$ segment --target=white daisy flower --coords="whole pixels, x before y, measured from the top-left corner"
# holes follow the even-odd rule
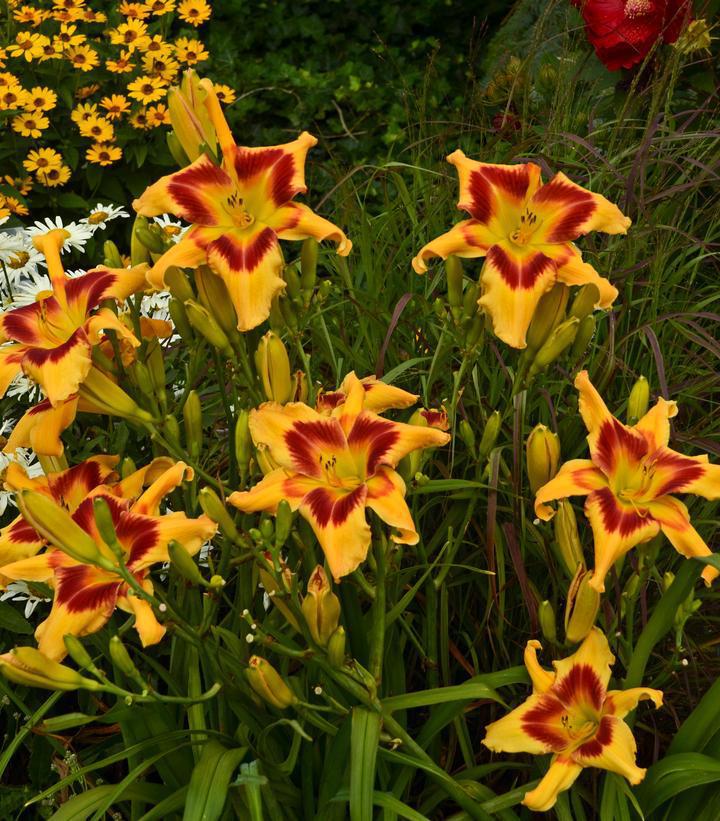
[[[49,277],[45,272],[37,272],[33,275],[24,277],[22,281],[16,284],[13,290],[11,302],[13,308],[22,307],[37,301],[37,297],[39,293],[53,291],[52,283]],[[81,270],[76,270],[74,271],[65,271],[66,275],[71,278],[82,276],[88,272]]]
[[[0,232],[0,261],[7,262],[9,258],[26,249],[27,241],[23,229],[10,229],[6,232]]]
[[[64,241],[62,251],[64,252],[70,249],[74,249],[79,251],[83,250],[87,242],[93,235],[95,229],[85,224],[70,222],[64,225],[61,217],[57,216],[53,222],[52,218],[45,218],[44,222],[40,221],[36,221],[33,226],[27,228],[27,232],[30,237],[44,234],[56,229],[63,229],[69,233],[70,237]]]
[[[0,596],[0,601],[4,601],[9,600],[19,602],[25,602],[24,613],[26,619],[29,619],[39,604],[43,602],[50,602],[51,599],[37,596],[32,593],[25,582],[18,581],[8,583],[4,591]]]
[[[5,291],[8,283],[13,290],[20,283],[29,279],[33,281],[38,277],[38,266],[44,262],[44,257],[33,247],[26,247],[15,252],[2,261],[1,267],[4,275],[0,277],[0,289]],[[10,297],[11,302],[15,301]]]
[[[93,231],[106,228],[108,222],[118,218],[129,218],[130,214],[124,209],[120,207],[98,203],[91,211],[89,215],[80,222],[89,226]]]
[[[168,214],[154,217],[154,221],[173,242],[178,242],[189,229],[190,226],[184,225],[180,222],[171,218]]]
[[[171,296],[168,292],[159,292],[143,296],[140,308],[142,315],[155,319],[170,320],[169,307],[169,303]]]
[[[37,387],[35,383],[22,373],[18,373],[10,384],[5,395],[6,397],[19,399],[27,396]]]

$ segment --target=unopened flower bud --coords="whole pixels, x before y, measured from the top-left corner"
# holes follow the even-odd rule
[[[631,390],[628,401],[627,412],[627,421],[629,425],[634,425],[648,412],[650,393],[648,380],[641,375]]]
[[[263,475],[267,475],[279,467],[278,463],[273,458],[268,448],[259,445],[256,449],[256,458],[258,465],[262,471]]]
[[[192,584],[200,585],[204,585],[205,581],[201,574],[197,565],[192,557],[183,545],[179,542],[175,540],[170,540],[168,544],[168,554],[172,567],[186,580]]]
[[[264,518],[261,522],[259,528],[264,540],[268,543],[272,541],[272,538],[274,534],[274,527],[271,518]]]
[[[175,329],[185,342],[192,342],[194,335],[183,303],[172,297],[168,304],[169,314]]]
[[[192,327],[206,339],[213,347],[227,355],[232,356],[232,349],[228,337],[207,309],[193,300],[187,300],[184,304],[188,319]]]
[[[201,451],[203,438],[202,431],[203,427],[202,422],[202,409],[199,395],[196,390],[191,390],[188,394],[186,401],[183,407],[183,417],[186,446],[193,462],[197,460]]]
[[[553,331],[537,353],[530,369],[530,374],[533,375],[545,369],[563,353],[573,342],[577,333],[579,322],[578,318],[572,317],[559,324]]]
[[[213,489],[207,486],[201,489],[198,494],[198,500],[203,511],[210,519],[218,524],[223,534],[233,541],[239,540],[240,535],[230,514],[226,507]]]
[[[477,284],[471,283],[467,288],[463,297],[463,317],[467,320],[477,317],[479,308],[478,304],[479,292],[479,288]]]
[[[166,249],[166,244],[161,236],[148,226],[139,226],[134,229],[133,234],[142,245],[150,252],[156,254],[162,254]]]
[[[113,662],[123,674],[137,682],[143,689],[146,684],[139,671],[135,665],[121,639],[117,635],[112,637],[109,642],[109,654]]]
[[[143,409],[111,379],[96,367],[91,367],[79,389],[80,402],[79,409],[119,416],[140,421],[152,421],[153,417]]]
[[[249,428],[249,411],[245,409],[241,409],[237,416],[235,428],[235,454],[240,474],[243,478],[247,475],[252,454],[252,440]]]
[[[301,632],[300,626],[292,611],[282,598],[292,589],[293,581],[293,574],[285,564],[281,561],[281,569],[279,577],[279,583],[276,577],[262,566],[258,567],[258,575],[265,590],[271,598],[274,606],[282,613],[286,620],[297,632]],[[273,563],[272,553],[265,551],[264,556],[269,564]]]
[[[164,275],[164,280],[167,287],[173,297],[183,303],[188,300],[195,298],[195,294],[186,274],[178,266],[169,266]]]
[[[328,642],[338,625],[340,614],[340,601],[333,591],[322,566],[318,565],[312,573],[308,582],[307,593],[302,603],[302,611],[311,635],[317,644],[324,647]]]
[[[474,456],[475,454],[476,439],[474,431],[468,420],[462,419],[458,426],[458,434],[472,455]]]
[[[600,603],[600,595],[590,584],[594,571],[587,571],[579,566],[568,591],[567,601],[564,620],[566,641],[573,644],[578,643],[584,639],[594,626]]]
[[[292,691],[272,665],[266,660],[258,656],[252,656],[249,660],[246,676],[250,685],[257,695],[270,704],[278,709],[284,709],[297,702],[297,698]]]
[[[109,268],[124,268],[123,260],[115,243],[110,240],[105,241],[103,246],[104,260],[104,264]]]
[[[592,283],[587,283],[580,288],[569,310],[569,316],[573,316],[581,320],[592,313],[600,300],[600,293],[596,285]]]
[[[526,338],[528,354],[532,354],[541,348],[557,325],[563,320],[569,296],[569,288],[561,283],[557,283],[554,287],[544,294],[539,301],[528,330]]]
[[[547,599],[538,605],[538,619],[542,633],[546,640],[552,643],[557,643],[557,634],[555,613],[552,605]]]
[[[101,683],[83,676],[78,672],[57,662],[50,659],[34,647],[17,647],[7,653],[0,655],[0,671],[9,681],[26,686],[32,686],[52,690],[70,691],[78,689],[85,689],[93,691],[99,691],[104,689]]]
[[[550,430],[544,425],[539,424],[531,431],[526,444],[526,467],[531,491],[534,495],[539,489],[553,478],[557,473],[560,456],[560,441],[558,435]]]
[[[99,534],[102,540],[117,556],[122,557],[125,552],[118,540],[111,510],[107,499],[100,495],[94,496],[92,502],[94,519]]]
[[[268,400],[283,404],[291,400],[293,389],[293,382],[291,378],[289,357],[283,341],[274,332],[270,331],[261,338],[255,354],[255,364],[263,385],[263,389]]]
[[[478,455],[480,460],[484,460],[489,455],[497,440],[500,431],[502,418],[499,411],[494,411],[488,418],[485,428],[478,447]]]
[[[82,668],[93,670],[95,666],[90,655],[77,637],[71,634],[66,634],[63,639],[68,654],[76,664]]]
[[[238,318],[225,282],[206,265],[200,265],[195,271],[195,281],[200,301],[205,308],[215,319],[227,336],[231,337],[237,332]]]
[[[438,319],[442,319],[446,316],[446,311],[445,304],[441,297],[437,297],[433,302],[432,308],[433,312]]]
[[[301,278],[301,286],[306,302],[308,301],[315,286],[317,274],[317,267],[319,248],[319,244],[316,239],[309,237],[303,241],[301,248],[300,260]]]
[[[345,659],[346,635],[343,626],[338,626],[329,639],[327,649],[328,660],[331,665],[336,668],[340,668],[344,665]]]
[[[171,131],[166,133],[166,142],[171,155],[179,167],[183,168],[190,163],[190,161],[175,133]]]
[[[135,218],[131,235],[131,246],[130,251],[131,265],[134,266],[144,263],[151,263],[151,258],[150,253],[147,247],[140,240],[137,233],[138,229],[147,229],[149,224],[147,218],[139,214]]]
[[[570,352],[571,361],[575,362],[581,358],[585,353],[596,331],[596,319],[593,314],[589,314],[580,321]]]
[[[561,559],[570,575],[574,576],[579,566],[585,570],[585,565],[581,542],[579,537],[576,517],[573,507],[568,499],[562,499],[558,504],[558,508],[553,520],[555,538]]]
[[[667,591],[675,580],[675,574],[667,570],[663,575],[662,584],[663,588],[663,592],[667,592]]]
[[[456,255],[449,255],[445,261],[445,267],[447,282],[447,290],[448,302],[454,319],[459,322],[462,316],[463,294],[463,268],[461,260]]]
[[[291,301],[295,301],[300,299],[302,289],[301,282],[296,266],[291,264],[292,265],[286,265],[283,271],[283,275],[287,286],[286,292]]]
[[[275,531],[275,545],[276,549],[280,549],[285,543],[290,535],[293,519],[293,514],[292,509],[288,501],[284,499],[278,503],[276,514]]]

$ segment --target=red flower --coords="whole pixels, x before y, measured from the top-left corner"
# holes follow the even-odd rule
[[[691,0],[570,0],[573,4],[581,10],[586,26],[588,40],[593,46],[598,57],[610,71],[632,67],[643,60],[656,42],[660,39],[665,43],[675,43],[683,28],[692,18]]]

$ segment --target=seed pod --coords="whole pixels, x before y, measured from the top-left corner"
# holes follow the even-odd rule
[[[218,524],[223,534],[233,541],[239,540],[240,535],[229,512],[226,507],[212,488],[206,486],[199,491],[198,498],[201,507],[203,511],[210,519]]]
[[[290,363],[287,351],[283,342],[274,332],[269,331],[261,339],[255,354],[255,364],[263,385],[263,389],[268,400],[284,404],[292,398],[293,386],[290,371]]]
[[[550,430],[544,425],[539,424],[531,431],[526,443],[526,467],[531,491],[534,495],[539,489],[553,478],[557,473],[560,456],[560,441],[558,435]]]
[[[255,693],[267,702],[278,709],[284,709],[296,703],[298,699],[280,675],[268,661],[258,656],[252,656],[249,660],[247,669],[245,673],[249,683]]]
[[[559,552],[564,564],[571,576],[575,575],[578,567],[585,569],[585,563],[577,526],[577,522],[574,510],[568,499],[564,499],[559,502],[557,511],[553,520],[555,537]]]
[[[569,312],[569,316],[573,316],[581,320],[592,313],[599,302],[600,298],[600,294],[596,285],[592,283],[587,283],[580,288],[573,302]]]
[[[566,641],[573,644],[578,643],[584,639],[594,626],[600,603],[600,594],[589,585],[594,571],[587,571],[579,566],[569,589],[564,620]]]
[[[563,320],[569,296],[569,288],[562,283],[558,283],[542,296],[535,311],[526,336],[528,354],[531,355],[541,348],[557,325]]]
[[[501,416],[498,411],[494,411],[488,418],[478,449],[479,460],[485,460],[494,446],[499,434],[501,426]]]
[[[341,668],[345,662],[346,635],[343,626],[338,626],[329,639],[327,649],[328,660],[331,665],[336,668]]]
[[[556,621],[554,609],[551,603],[547,599],[538,605],[538,618],[541,630],[545,638],[553,644],[557,642],[557,638]]]
[[[318,565],[312,573],[308,582],[307,593],[302,603],[302,611],[306,622],[314,641],[321,646],[326,646],[331,636],[337,628],[340,616],[340,601],[333,591],[322,566]]]
[[[628,401],[627,412],[627,421],[629,425],[634,425],[648,412],[650,394],[648,381],[644,376],[640,376],[632,388]]]

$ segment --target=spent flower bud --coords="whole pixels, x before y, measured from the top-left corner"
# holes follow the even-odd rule
[[[324,647],[338,626],[340,615],[340,602],[338,598],[333,592],[329,581],[322,566],[318,565],[312,573],[308,582],[307,593],[302,603],[302,611],[311,635],[317,644]]]

